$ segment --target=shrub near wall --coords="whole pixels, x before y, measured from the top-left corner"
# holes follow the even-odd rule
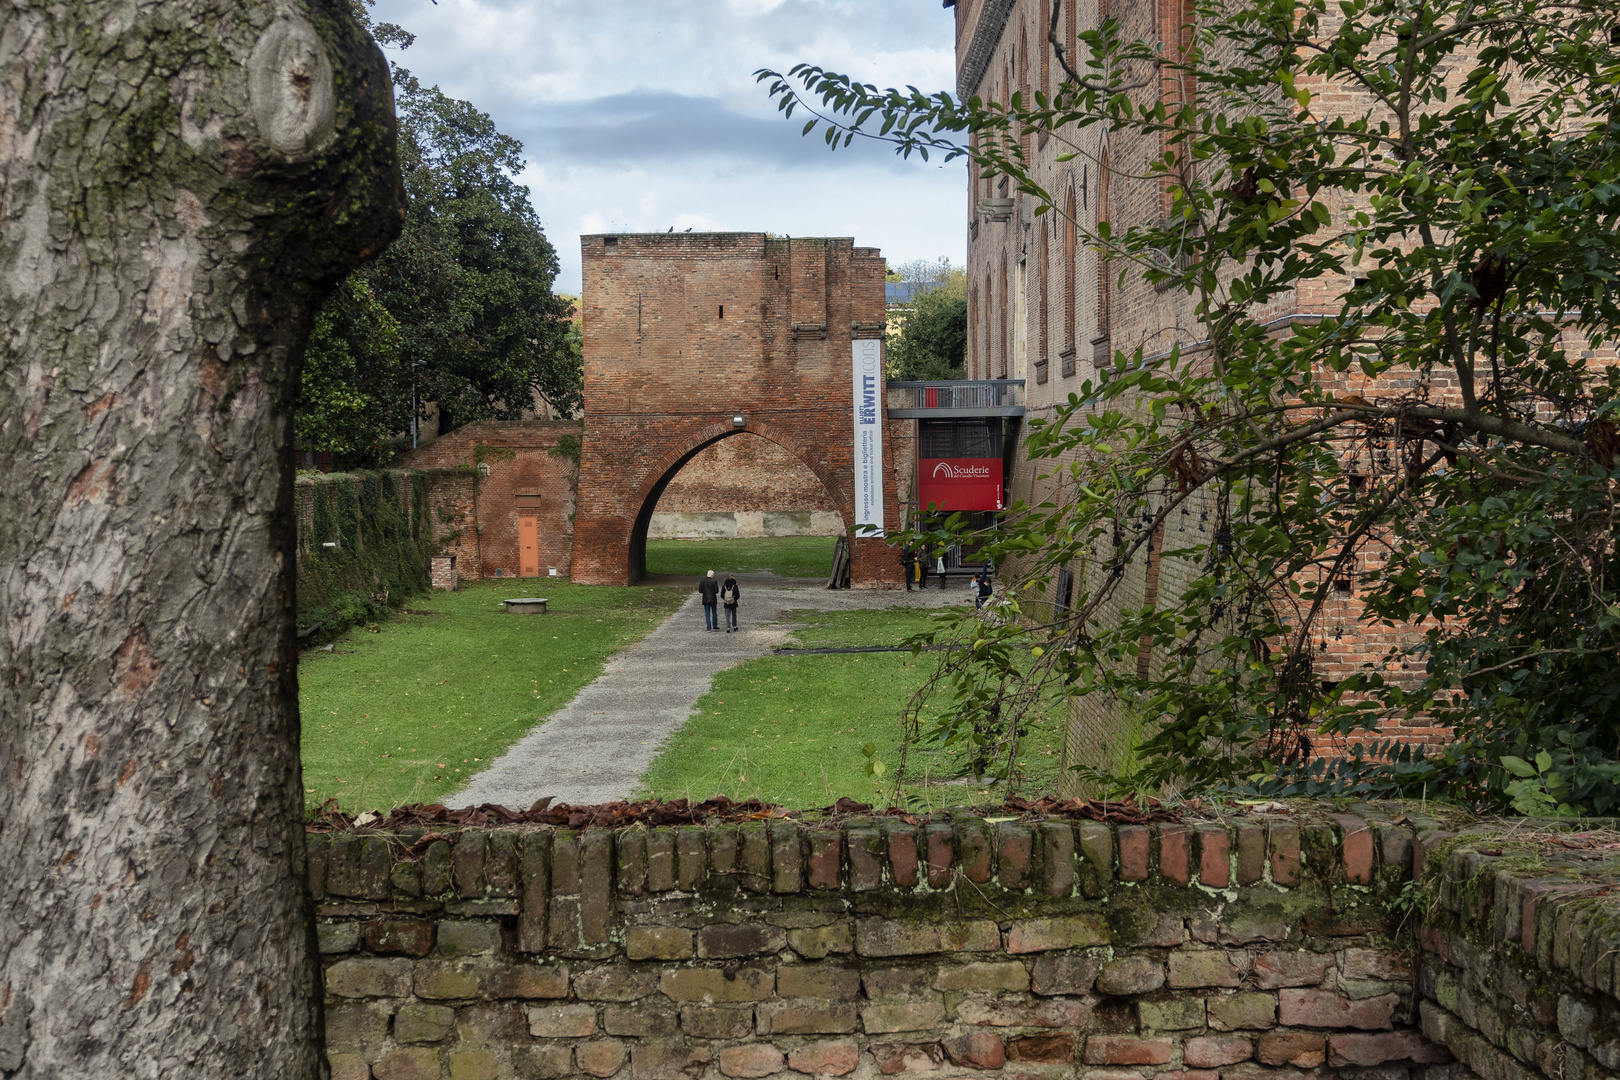
[[[294,499],[298,514],[297,577],[297,621],[302,645],[337,636],[352,625],[367,622],[429,587],[430,557],[436,550],[428,517],[429,504],[426,474],[393,470],[297,478]]]
[[[1566,1007],[1556,991],[1539,1007],[1554,1026],[1504,1012],[1498,1021],[1457,1003],[1439,1031],[1434,990],[1447,984],[1425,967],[1421,1031],[1412,939],[1422,908],[1411,871],[1440,835],[1437,822],[1391,823],[1398,810],[1365,805],[1355,815],[1312,809],[1302,813],[1128,825],[942,816],[911,823],[892,818],[578,831],[529,826],[312,835],[310,870],[326,967],[328,1042],[338,1080],[589,1076],[655,1080],[909,1074],[1099,1080],[1471,1079],[1446,1050],[1461,1047],[1486,1080],[1598,1080],[1609,1067],[1588,1047],[1580,1070],[1559,1072],[1534,1054],[1490,1058],[1465,1044],[1523,1032],[1531,1044],[1559,1039],[1565,1015],[1613,1017],[1611,982]],[[1467,970],[1478,955],[1453,944],[1450,962]],[[1609,1029],[1593,1019],[1582,1046],[1600,1044]]]

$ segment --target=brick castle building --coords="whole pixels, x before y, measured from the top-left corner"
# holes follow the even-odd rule
[[[1117,229],[1167,218],[1172,204],[1167,183],[1143,178],[1169,148],[1160,138],[1094,129],[1059,139],[1041,131],[1023,137],[1036,182],[1053,194],[1059,212],[1036,216],[1034,200],[970,165],[967,201],[969,316],[967,378],[1024,380],[1027,417],[1046,419],[1119,351],[1158,355],[1179,344],[1184,351],[1199,349],[1191,299],[1179,290],[1163,290],[1103,262],[1097,250],[1084,247],[1078,226],[1109,222]],[[1030,102],[1037,91],[1053,95],[1064,74],[1048,42],[1051,0],[960,0],[954,5],[958,96],[1007,103],[1015,92]],[[1206,499],[1174,517],[1129,569],[1115,596],[1113,609],[1153,607],[1161,596],[1177,596],[1199,569],[1158,555],[1218,529],[1219,508]],[[1353,574],[1333,583],[1334,592],[1318,619],[1315,675],[1329,686],[1383,657],[1402,631],[1360,624]],[[1192,10],[1189,0],[1080,0],[1060,5],[1057,32],[1072,57],[1080,52],[1079,33],[1115,17],[1123,40],[1156,40],[1169,49],[1181,47]],[[1104,767],[1122,761],[1140,721],[1127,704],[1091,694],[1070,707],[1064,760]],[[1305,282],[1261,316],[1277,327],[1318,319],[1352,283],[1348,265],[1344,275]],[[1010,455],[1009,501],[1063,498],[1050,461],[1034,467],[1021,451]],[[1364,116],[1372,103],[1352,87],[1312,84],[1313,99],[1326,109]],[[1435,742],[1445,735],[1421,719],[1382,732],[1399,742]],[[1154,78],[1137,95],[1162,94],[1168,108],[1193,88],[1173,78]],[[1067,607],[1072,578],[1060,574],[1047,601],[1055,609]],[[1144,676],[1158,660],[1145,649],[1136,662]],[[1344,388],[1362,389],[1351,377]]]

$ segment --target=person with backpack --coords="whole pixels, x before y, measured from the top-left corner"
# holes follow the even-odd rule
[[[719,590],[719,584],[715,579],[715,572],[711,569],[704,578],[700,579],[698,589],[704,610],[705,626],[706,631],[714,631],[719,629],[717,598]]]
[[[719,595],[725,614],[727,634],[737,630],[737,613],[740,588],[733,574],[728,573],[726,580],[720,589]]]

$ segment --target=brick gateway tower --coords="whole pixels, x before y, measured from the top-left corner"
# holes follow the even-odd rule
[[[849,238],[785,239],[758,233],[592,235],[583,237],[584,430],[574,537],[572,580],[589,584],[630,585],[644,573],[647,530],[659,497],[680,469],[706,446],[744,431],[779,444],[821,479],[848,528],[865,522],[856,515],[855,428],[852,341],[874,340],[880,350],[885,326],[885,265],[877,248],[857,248]],[[851,581],[854,587],[896,587],[902,583],[899,557],[879,537],[853,540]],[[886,527],[898,525],[881,367],[875,373],[875,417],[882,439],[883,516]]]

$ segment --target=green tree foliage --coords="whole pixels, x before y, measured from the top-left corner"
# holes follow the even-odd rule
[[[902,329],[889,340],[887,359],[888,378],[898,380],[934,380],[963,378],[967,329],[966,299],[940,288],[919,294],[910,303]]]
[[[451,424],[480,419],[516,419],[539,395],[566,416],[578,406],[581,383],[577,355],[567,347],[566,304],[550,292],[558,262],[522,187],[514,179],[522,168],[521,143],[499,132],[489,117],[466,102],[453,99],[396,67],[395,79],[402,165],[411,208],[402,237],[365,272],[380,300],[400,322],[402,350],[417,384],[417,399],[436,402]]]
[[[341,283],[316,320],[305,350],[298,410],[295,415],[296,442],[301,449],[331,452],[339,469],[375,467],[393,455],[389,437],[408,428],[412,414],[408,375],[400,359],[400,325],[378,301],[363,275],[355,274]]]
[[[898,380],[930,380],[963,378],[967,336],[967,316],[965,272],[943,259],[937,262],[921,260],[899,266],[899,279],[912,285],[915,291],[911,300],[903,305],[903,323],[899,331],[890,337],[887,346],[888,378]]]
[[[441,431],[477,419],[517,419],[540,396],[561,416],[578,409],[582,391],[582,359],[577,330],[566,319],[568,303],[550,292],[559,265],[523,187],[515,181],[523,165],[521,143],[497,130],[489,115],[418,81],[407,69],[393,65],[401,165],[410,206],[402,235],[378,260],[361,271],[322,314],[327,336],[312,341],[299,403],[299,447],[337,452],[344,467],[376,467],[386,462],[410,425],[412,399],[423,416],[429,403],[438,403]],[[352,322],[358,289],[394,320],[391,334],[373,335],[374,315]],[[415,38],[394,24],[370,22],[368,12],[357,6],[358,13],[380,42],[407,48]],[[380,425],[366,433],[356,426],[364,421]]]
[[[1180,51],[1125,37],[1114,19],[1083,34],[1080,58],[1050,48],[1067,76],[1057,93],[999,103],[879,89],[812,67],[762,75],[787,114],[807,108],[835,148],[868,133],[914,152],[974,157],[983,174],[1006,176],[1047,214],[1059,205],[1022,156],[1029,132],[1045,130],[1096,171],[1099,143],[1152,145],[1144,178],[1120,175],[1117,183],[1166,181],[1174,206],[1166,218],[1076,224],[1119,273],[1186,296],[1183,348],[1118,353],[1047,420],[1032,420],[1029,452],[1073,497],[1013,514],[992,551],[1017,558],[1012,622],[979,630],[945,663],[972,665],[1039,642],[1031,675],[1078,695],[1110,695],[1144,721],[1129,773],[1097,778],[1116,787],[1426,794],[1503,807],[1527,760],[1560,807],[1609,813],[1620,804],[1620,570],[1615,538],[1620,370],[1599,358],[1620,339],[1620,59],[1612,0],[1431,0],[1202,0]],[[1340,581],[1355,585],[1361,630],[1397,625],[1405,638],[1382,662],[1329,686],[1314,668],[1338,628],[1324,613]],[[1120,599],[1157,537],[1191,579],[1147,609]],[[1422,755],[1381,740],[1389,722],[1421,714],[1455,727],[1447,746]],[[1318,319],[1268,322],[1303,281],[1342,282],[1356,280]],[[1325,81],[1361,89],[1372,107],[1335,112],[1305,89]],[[1062,568],[1076,573],[1072,616],[1045,599]],[[1322,761],[1324,736],[1367,740],[1367,751]],[[1198,98],[1178,104],[1158,89],[1180,74]]]

